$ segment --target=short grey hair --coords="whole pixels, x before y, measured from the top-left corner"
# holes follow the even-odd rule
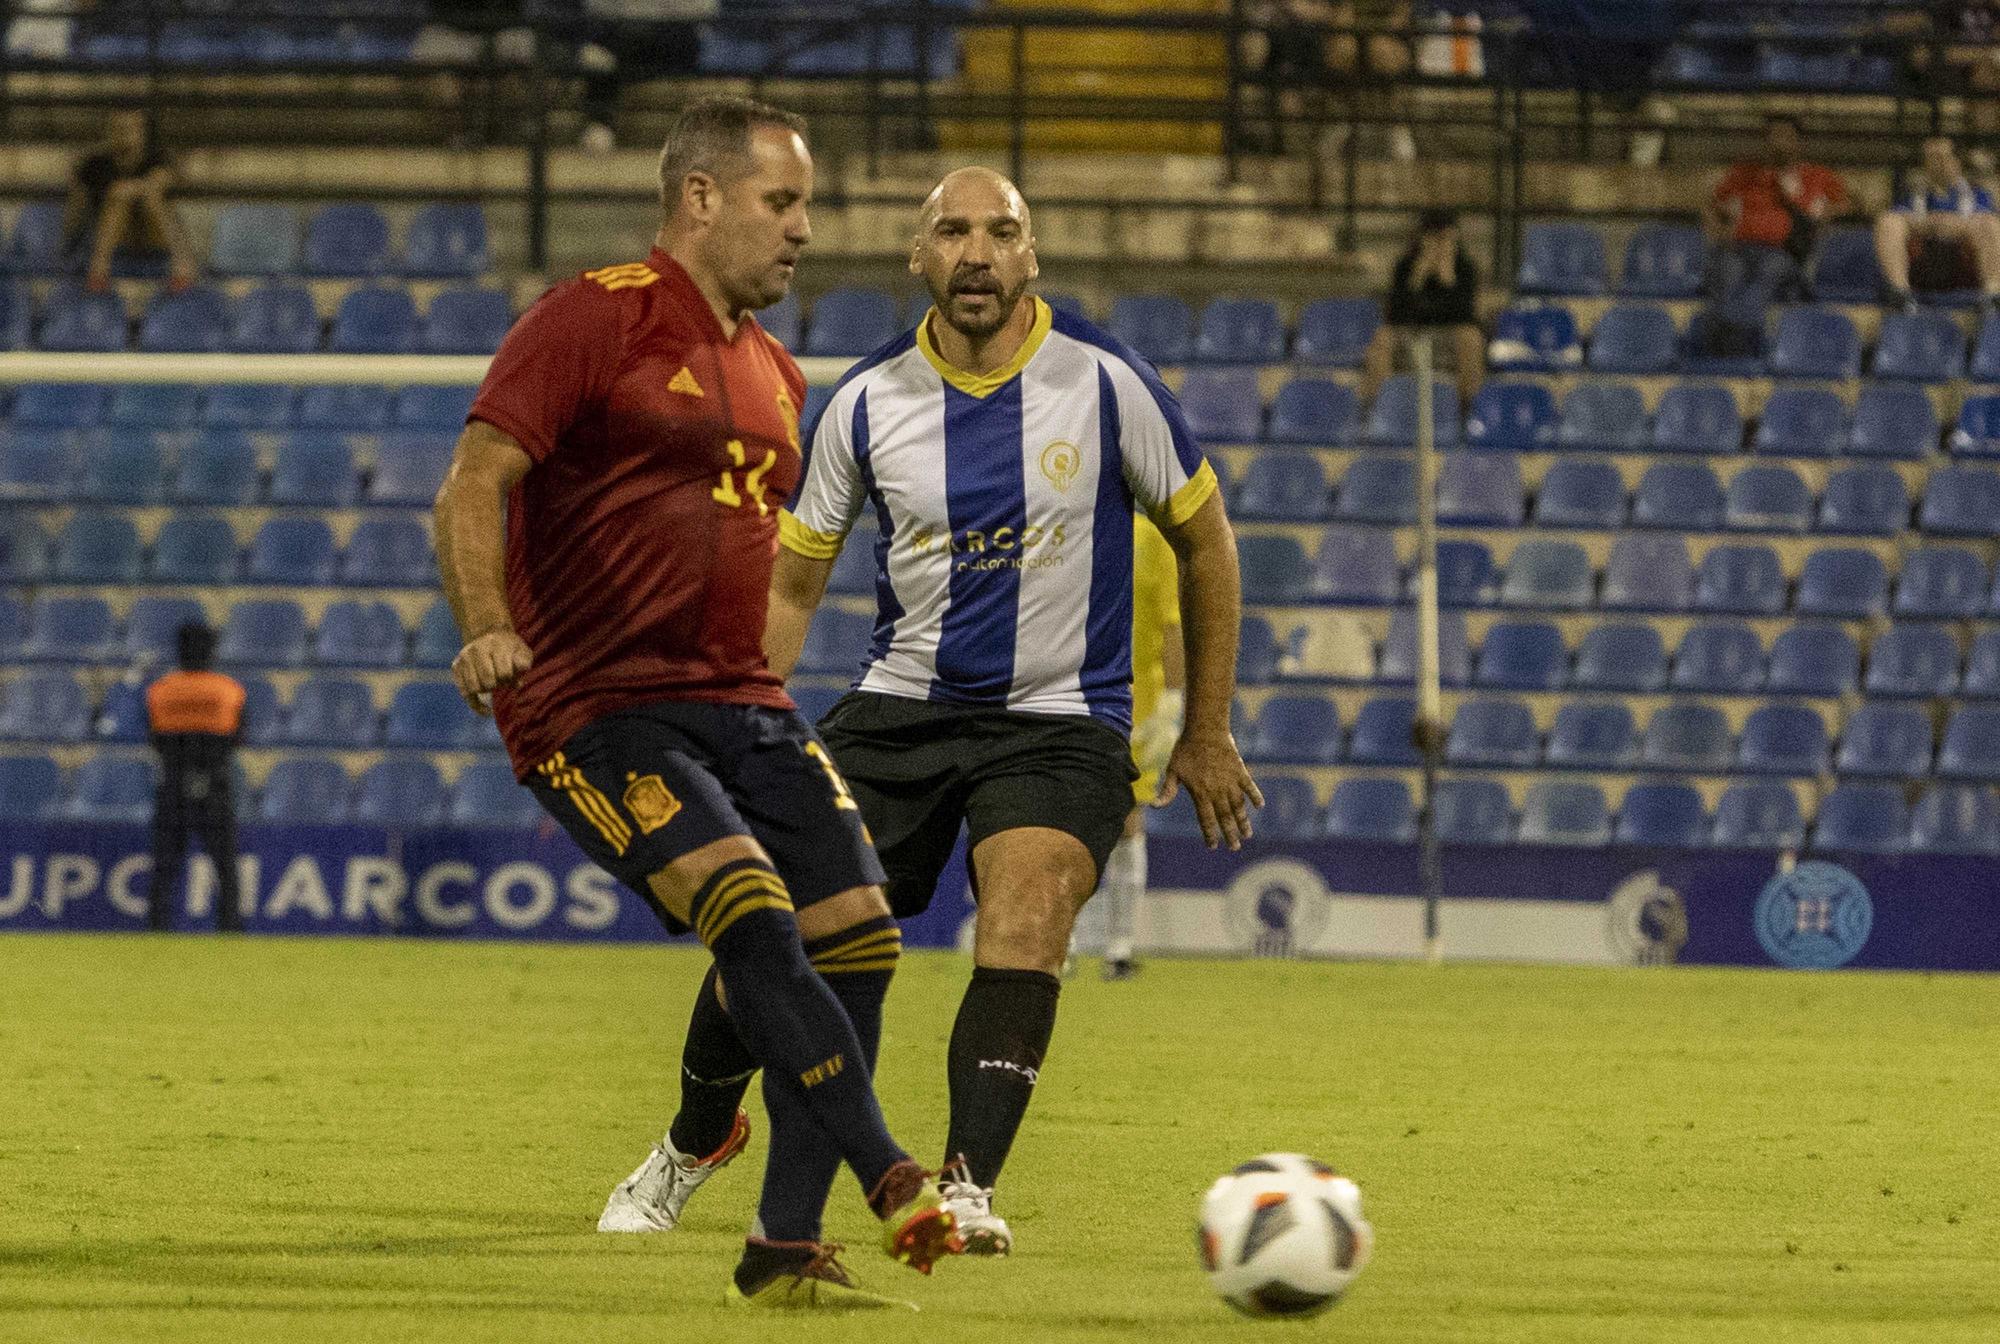
[[[724,182],[741,173],[749,160],[752,130],[760,126],[782,126],[804,138],[807,132],[806,119],[775,106],[742,96],[718,95],[699,98],[683,107],[665,140],[659,160],[659,181],[663,208],[670,215],[678,208],[681,185],[689,173],[700,171]]]

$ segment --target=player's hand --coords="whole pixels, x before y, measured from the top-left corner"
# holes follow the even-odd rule
[[[491,693],[500,686],[510,684],[532,666],[533,654],[523,640],[512,630],[497,630],[477,637],[465,645],[452,663],[453,676],[462,695],[478,714],[491,715]]]
[[[1194,731],[1184,733],[1175,746],[1164,773],[1160,793],[1153,806],[1166,807],[1183,786],[1187,790],[1207,845],[1212,849],[1223,843],[1234,852],[1252,835],[1250,808],[1263,806],[1264,799],[1241,758],[1232,736],[1225,730],[1214,732]]]

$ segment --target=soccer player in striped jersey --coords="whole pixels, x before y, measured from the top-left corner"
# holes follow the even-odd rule
[[[551,288],[510,331],[476,398],[436,509],[436,535],[445,588],[466,641],[453,670],[467,701],[494,711],[517,772],[588,855],[649,903],[669,930],[695,932],[715,957],[698,999],[697,1020],[730,1041],[723,1073],[702,1053],[683,1055],[683,1118],[612,1197],[599,1227],[612,1232],[670,1227],[692,1186],[743,1148],[748,1126],[737,1105],[753,1063],[762,1065],[773,1138],[757,1222],[729,1287],[729,1301],[776,1307],[896,1305],[860,1291],[819,1234],[830,1174],[844,1160],[861,1179],[891,1255],[921,1269],[959,1245],[936,1182],[890,1137],[871,1087],[881,1008],[900,945],[877,862],[846,786],[766,663],[760,646],[780,509],[801,468],[796,418],[805,387],[796,363],[750,314],[783,298],[809,231],[812,165],[798,118],[743,98],[707,98],[684,109],[661,154],[662,224],[648,259],[591,271]]]

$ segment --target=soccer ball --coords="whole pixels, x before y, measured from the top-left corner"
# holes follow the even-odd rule
[[[1337,1302],[1370,1258],[1374,1232],[1362,1214],[1359,1187],[1326,1164],[1300,1154],[1276,1153],[1249,1160],[1214,1182],[1203,1199],[1199,1225],[1199,1250],[1214,1289],[1236,1310],[1255,1317],[1314,1315]]]

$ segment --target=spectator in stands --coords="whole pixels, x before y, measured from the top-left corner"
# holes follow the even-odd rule
[[[241,931],[242,923],[237,868],[232,766],[246,698],[244,687],[228,675],[212,670],[217,636],[207,624],[188,623],[176,632],[179,670],[155,680],[146,697],[151,738],[163,766],[155,804],[149,913],[150,927],[161,931],[171,925],[171,903],[191,834],[197,837],[218,871],[217,926],[220,931]]]
[[[1989,136],[2000,121],[2000,106],[1995,97],[2000,91],[2000,0],[1934,0],[1931,5],[1892,8],[1881,20],[1883,32],[1911,41],[1905,52],[1905,75],[1915,87],[1934,93],[1944,88],[1971,93],[1965,108],[1970,131]]]
[[[87,282],[94,291],[109,287],[113,258],[119,252],[167,256],[171,286],[177,290],[190,286],[197,275],[193,251],[168,198],[176,182],[176,172],[147,117],[138,111],[115,112],[108,120],[106,139],[74,164],[65,213],[65,246],[72,250],[90,241]]]
[[[1484,349],[1477,309],[1480,281],[1479,269],[1460,242],[1458,217],[1452,210],[1433,208],[1421,213],[1414,239],[1396,263],[1385,305],[1386,320],[1367,347],[1360,390],[1364,400],[1371,400],[1392,371],[1397,347],[1410,328],[1448,328],[1461,403],[1469,405],[1484,377]]]
[[[1338,83],[1388,86],[1385,97],[1395,99],[1394,82],[1409,73],[1413,61],[1409,41],[1388,32],[1356,32],[1339,30],[1408,28],[1411,18],[1410,0],[1250,0],[1243,12],[1250,27],[1243,35],[1240,51],[1242,67],[1255,72],[1264,85],[1270,129],[1266,147],[1275,152],[1285,151],[1284,122],[1306,118],[1309,98],[1323,101],[1326,91]],[[1390,127],[1390,153],[1405,163],[1416,158],[1415,141],[1407,125]],[[1352,134],[1351,126],[1331,127],[1337,136]]]
[[[1894,207],[1879,217],[1874,235],[1878,262],[1892,301],[1914,311],[1918,296],[1979,288],[1989,308],[2000,304],[2000,216],[1996,216],[1993,198],[1965,176],[1950,138],[1939,136],[1924,141],[1922,179],[1912,182]]]

